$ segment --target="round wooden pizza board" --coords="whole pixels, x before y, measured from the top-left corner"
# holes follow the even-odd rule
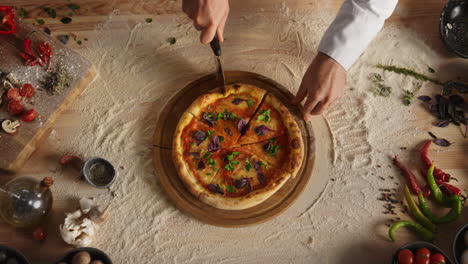
[[[169,197],[179,209],[208,224],[225,227],[238,227],[258,224],[270,220],[281,213],[294,203],[304,190],[312,174],[315,157],[315,142],[312,127],[302,120],[300,107],[290,104],[293,96],[286,88],[272,80],[258,74],[240,71],[228,71],[224,73],[228,84],[238,82],[252,84],[264,89],[279,98],[295,117],[301,130],[305,146],[305,156],[301,169],[296,177],[289,179],[283,187],[268,199],[256,206],[242,210],[222,210],[207,205],[200,201],[189,192],[179,178],[173,163],[171,153],[173,135],[178,122],[182,114],[196,98],[220,85],[214,74],[203,77],[189,84],[170,99],[164,107],[158,119],[154,138],[153,157],[156,176]]]

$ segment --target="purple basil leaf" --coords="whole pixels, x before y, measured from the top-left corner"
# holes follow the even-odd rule
[[[212,140],[208,147],[208,151],[210,152],[214,152],[218,150],[218,148],[219,150],[221,146],[220,144],[220,140],[218,136],[214,136],[212,139]]]
[[[244,101],[246,100],[239,98],[235,98],[232,102],[232,104],[237,105],[238,105]]]
[[[264,175],[262,174],[264,173],[258,172],[257,171],[257,176],[260,183],[261,185],[262,183],[262,185],[266,183],[266,179]]]
[[[465,102],[464,98],[461,96],[457,94],[458,95],[452,95],[449,97],[449,101],[455,106],[462,106]]]
[[[254,160],[253,164],[254,162],[254,168],[256,171],[260,171],[261,167],[260,162],[258,160]]]
[[[428,133],[433,139],[437,139],[438,137],[436,135],[429,131]]]
[[[451,121],[449,120],[442,120],[438,121],[435,125],[435,126],[440,127],[447,127],[449,125]]]
[[[203,120],[211,127],[212,127],[216,124],[216,120],[213,117],[213,116],[210,117],[210,113],[204,112],[202,116]],[[212,115],[213,115],[212,113],[211,116]]]
[[[424,102],[428,102],[432,100],[433,99],[429,96],[419,96],[418,99]]]
[[[451,145],[451,144],[448,140],[439,138],[435,139],[432,141],[436,144],[440,146],[447,147]]]
[[[261,136],[265,134],[270,131],[272,130],[270,129],[264,125],[261,125],[256,127],[255,126],[254,131],[255,133]]]
[[[200,153],[198,152],[190,152],[188,153],[190,156],[199,157],[200,157]]]
[[[197,167],[198,170],[202,170],[206,168],[205,163],[204,164],[203,160],[200,160],[197,166]]]
[[[219,185],[215,184],[210,184],[208,187],[210,191],[215,192],[213,193],[217,193],[223,195],[224,195],[224,191]]]
[[[243,135],[247,132],[250,127],[247,122],[243,119],[240,119],[237,126],[238,128],[239,133],[242,135]]]
[[[233,132],[232,131],[229,127],[225,127],[224,130],[229,136],[233,136]]]
[[[206,139],[207,135],[207,133],[201,130],[199,130],[195,132],[192,136],[192,137],[196,142],[197,146],[198,146]]]
[[[263,147],[264,151],[269,151],[271,149],[272,145],[269,141],[268,143],[266,143]]]
[[[247,186],[248,182],[248,179],[246,178],[240,178],[242,179],[238,179],[234,181],[234,185],[237,189],[241,189]]]

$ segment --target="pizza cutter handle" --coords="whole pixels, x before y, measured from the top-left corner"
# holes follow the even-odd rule
[[[215,35],[213,39],[210,43],[211,48],[216,56],[221,56],[221,48],[220,43],[217,36]]]

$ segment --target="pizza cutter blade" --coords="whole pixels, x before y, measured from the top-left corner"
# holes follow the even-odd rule
[[[211,48],[213,52],[216,57],[217,65],[217,78],[221,85],[223,94],[225,94],[226,90],[225,86],[226,84],[225,77],[222,65],[222,61],[221,57],[222,53],[220,44],[218,39],[216,35],[210,43]]]

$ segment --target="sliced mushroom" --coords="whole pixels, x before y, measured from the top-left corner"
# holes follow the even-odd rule
[[[20,125],[19,121],[4,120],[1,124],[2,129],[7,133],[9,134],[13,134],[16,133],[17,129]]]

